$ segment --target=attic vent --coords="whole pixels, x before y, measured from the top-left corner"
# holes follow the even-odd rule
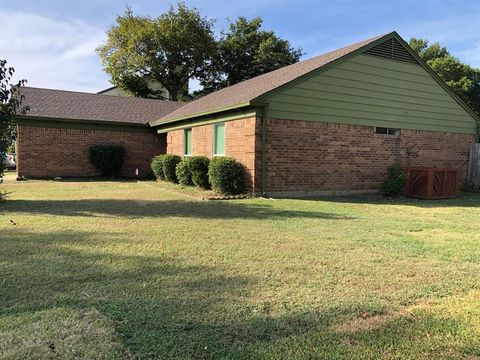
[[[417,60],[394,38],[390,38],[384,42],[377,45],[365,51],[365,54],[396,60],[400,61],[413,63],[417,63]]]

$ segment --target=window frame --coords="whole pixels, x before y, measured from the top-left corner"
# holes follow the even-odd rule
[[[381,127],[375,127],[374,130],[374,134],[379,136],[394,137],[399,137],[401,134],[401,129],[397,128]],[[385,132],[379,132],[380,128],[381,129],[385,130]]]
[[[192,156],[193,148],[193,133],[192,128],[185,128],[183,132],[183,156],[186,157]],[[187,133],[191,134],[190,135],[190,153],[188,153],[188,144],[187,142],[188,138]]]
[[[212,150],[213,156],[218,156],[218,157],[222,156],[226,156],[226,127],[225,122],[220,122],[222,123],[217,123],[213,124],[212,132],[213,131],[212,137],[213,139],[213,146]],[[216,153],[217,143],[217,138],[216,136],[217,132],[216,130],[218,126],[223,126],[223,153]]]

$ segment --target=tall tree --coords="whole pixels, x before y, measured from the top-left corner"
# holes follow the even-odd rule
[[[441,79],[445,81],[476,113],[480,115],[480,70],[462,62],[457,58],[451,55],[447,48],[442,46],[437,42],[430,45],[428,40],[422,39],[411,38],[409,44],[427,63]]]
[[[97,48],[97,52],[101,57],[104,69],[111,77],[112,83],[136,96],[145,97],[162,98],[161,91],[152,90],[149,86],[149,82],[158,82],[168,91],[173,100],[180,100],[188,97],[188,83],[190,78],[202,78],[214,55],[216,49],[216,45],[212,30],[213,21],[201,16],[196,8],[188,9],[184,3],[179,2],[176,9],[172,5],[169,10],[155,19],[134,15],[131,9],[127,8],[125,15],[116,17],[116,23],[107,33],[108,37],[107,42]]]
[[[218,44],[218,51],[207,77],[200,79],[200,83],[204,88],[197,94],[204,94],[251,78],[299,61],[303,53],[301,49],[293,48],[288,40],[284,40],[271,31],[262,30],[262,19],[257,17],[249,21],[244,17],[239,17],[236,21],[230,24],[228,32],[222,32]]]
[[[7,60],[0,60],[0,181],[2,180],[5,168],[5,165],[3,159],[8,147],[12,141],[12,137],[15,131],[16,123],[16,115],[25,113],[28,111],[28,107],[22,106],[23,97],[20,93],[20,87],[24,85],[27,81],[21,80],[15,84],[11,84],[12,77],[14,73],[14,68],[7,66]]]

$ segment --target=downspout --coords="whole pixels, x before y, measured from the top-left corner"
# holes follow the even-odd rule
[[[267,188],[267,179],[266,172],[267,166],[266,162],[267,144],[267,133],[268,135],[267,126],[267,110],[268,104],[265,104],[262,111],[261,120],[262,129],[261,144],[261,188],[262,196],[266,196]]]

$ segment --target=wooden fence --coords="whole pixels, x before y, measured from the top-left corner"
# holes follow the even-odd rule
[[[471,145],[469,161],[468,176],[468,184],[472,186],[476,189],[480,189],[480,144],[476,143]]]
[[[454,198],[458,196],[458,170],[425,167],[409,167],[407,170],[407,186],[406,193],[407,197],[426,199],[439,199]]]

